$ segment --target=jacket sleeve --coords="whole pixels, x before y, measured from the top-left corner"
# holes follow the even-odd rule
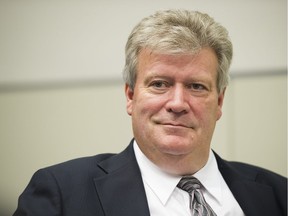
[[[61,197],[59,188],[55,179],[51,173],[47,169],[43,169],[36,172],[33,176],[30,182],[24,191],[20,196],[18,202],[18,206],[13,216],[61,216]]]

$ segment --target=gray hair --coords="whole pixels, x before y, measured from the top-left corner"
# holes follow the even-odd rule
[[[129,86],[133,90],[135,86],[137,75],[138,55],[143,48],[147,48],[152,49],[152,51],[162,52],[166,54],[173,54],[190,53],[195,54],[201,50],[202,48],[209,47],[213,49],[218,59],[217,80],[217,89],[219,93],[229,84],[229,75],[228,71],[231,63],[233,52],[232,44],[229,37],[227,30],[208,15],[196,11],[180,10],[167,10],[165,11],[159,11],[152,15],[143,19],[139,24],[135,26],[130,35],[127,42],[125,51],[126,59],[123,75],[124,80]]]

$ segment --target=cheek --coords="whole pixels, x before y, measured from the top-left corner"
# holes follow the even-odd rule
[[[153,97],[149,96],[145,95],[146,96],[142,96],[137,102],[137,107],[135,101],[134,102],[134,109],[137,110],[138,115],[142,115],[140,117],[149,115],[153,115],[157,113],[164,107],[163,100],[161,97],[151,96]]]
[[[192,106],[193,111],[192,111],[195,116],[198,120],[200,124],[208,126],[216,122],[221,116],[222,112],[221,113],[221,109],[218,105],[217,102],[209,101],[203,102],[203,101],[196,104],[193,105],[195,106]]]

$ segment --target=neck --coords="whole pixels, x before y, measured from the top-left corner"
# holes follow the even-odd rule
[[[205,152],[205,154],[202,153],[190,155],[178,155],[162,154],[161,156],[157,157],[157,161],[153,158],[147,158],[151,161],[157,166],[164,171],[170,174],[175,175],[181,176],[188,175],[192,175],[197,172],[206,165],[206,164],[208,160],[210,148],[209,150]],[[201,157],[198,156],[201,155]],[[161,160],[158,159],[161,158]]]

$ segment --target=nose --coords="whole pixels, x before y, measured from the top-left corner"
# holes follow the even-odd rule
[[[169,96],[168,100],[166,104],[166,108],[168,112],[174,112],[172,113],[182,114],[187,113],[189,109],[188,96],[186,90],[185,92],[185,87],[184,87],[180,85],[177,86],[177,85],[170,89]]]

